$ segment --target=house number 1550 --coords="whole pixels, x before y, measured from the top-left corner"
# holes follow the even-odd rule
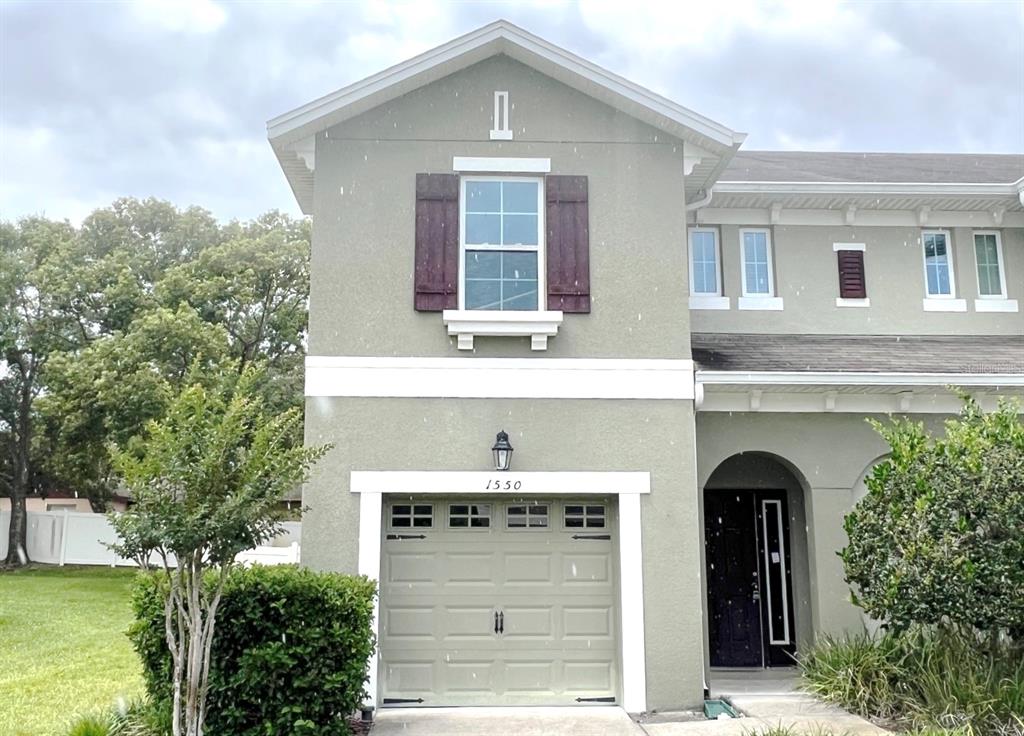
[[[522,482],[518,480],[514,481],[497,479],[490,479],[487,483],[485,490],[512,490],[517,491],[521,489]]]

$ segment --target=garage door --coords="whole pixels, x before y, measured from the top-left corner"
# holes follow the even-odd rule
[[[559,705],[615,702],[618,682],[614,560],[614,508],[609,499],[522,500],[408,498],[387,503],[385,510],[381,589],[380,672],[382,705]]]

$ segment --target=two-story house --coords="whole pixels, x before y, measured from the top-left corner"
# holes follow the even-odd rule
[[[743,152],[743,135],[515,27],[499,21],[269,121],[269,139],[303,212],[313,216],[306,440],[334,445],[304,490],[303,564],[319,569],[358,572],[379,580],[378,653],[371,663],[370,700],[379,707],[408,705],[617,703],[632,712],[698,703],[717,668],[785,666],[816,633],[860,630],[836,551],[844,545],[843,517],[864,491],[864,476],[886,450],[864,418],[909,414],[935,427],[959,405],[948,384],[965,386],[987,404],[1024,389],[1024,156]]]

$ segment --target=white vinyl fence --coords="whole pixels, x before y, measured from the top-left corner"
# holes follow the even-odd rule
[[[116,541],[116,532],[103,514],[57,511],[53,512],[28,512],[26,548],[30,559],[39,563],[88,565],[135,566],[135,561],[117,556],[108,546]],[[237,558],[241,563],[280,564],[299,562],[301,535],[301,522],[285,522],[282,534],[271,543],[242,553]],[[7,554],[10,511],[0,511],[0,560]]]

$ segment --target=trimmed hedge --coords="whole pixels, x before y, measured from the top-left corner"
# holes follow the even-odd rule
[[[363,701],[368,659],[374,646],[371,624],[376,585],[366,578],[316,572],[291,566],[257,567],[234,569],[226,583],[217,616],[212,654],[206,732],[223,736],[331,736],[348,733],[346,720]],[[147,690],[155,703],[168,703],[171,698],[171,658],[165,642],[163,605],[165,585],[159,574],[141,576],[132,595],[136,621],[128,632],[141,658]]]

